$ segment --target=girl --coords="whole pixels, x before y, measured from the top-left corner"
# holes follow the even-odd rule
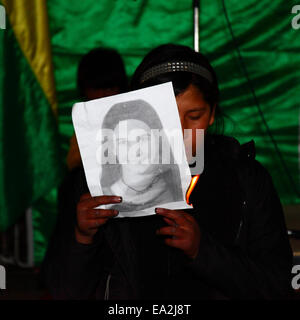
[[[290,276],[292,264],[292,254],[288,239],[281,205],[268,172],[255,159],[254,142],[241,146],[235,139],[210,132],[209,127],[214,124],[217,131],[223,126],[219,104],[219,91],[216,75],[207,58],[187,47],[178,45],[163,45],[150,52],[137,69],[132,80],[132,90],[166,82],[172,81],[176,97],[182,129],[205,129],[205,161],[204,170],[190,196],[193,210],[168,210],[157,207],[155,215],[149,217],[112,219],[119,213],[115,210],[93,209],[100,205],[121,203],[122,199],[118,195],[93,197],[88,194],[83,171],[74,180],[74,211],[60,213],[56,231],[45,264],[47,282],[54,298],[69,298],[84,299],[92,297],[99,299],[158,299],[162,298],[177,299],[260,299],[287,298],[290,293]]]

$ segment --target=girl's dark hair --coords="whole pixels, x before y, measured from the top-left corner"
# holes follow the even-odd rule
[[[158,47],[148,53],[136,70],[131,81],[131,89],[133,90],[172,81],[175,95],[177,95],[185,91],[189,85],[194,85],[203,95],[204,100],[212,107],[216,106],[215,113],[215,129],[219,132],[223,133],[223,116],[219,106],[219,102],[220,96],[217,77],[215,72],[208,60],[203,54],[196,52],[192,49],[186,46],[170,44],[166,44]],[[165,62],[179,62],[182,61],[191,62],[201,66],[208,70],[212,78],[212,82],[210,82],[205,78],[192,72],[186,71],[180,71],[163,73],[153,77],[143,82],[141,80],[145,72],[151,68]]]
[[[118,103],[112,106],[111,108],[105,116],[102,125],[102,129],[110,129],[114,130],[121,120],[122,121],[132,119],[140,120],[147,124],[151,129],[163,129],[163,127],[159,117],[154,108],[147,102],[143,100],[139,99],[140,100],[135,100]]]
[[[116,50],[107,48],[95,48],[83,56],[80,61],[78,68],[77,75],[77,86],[79,93],[81,97],[85,97],[85,91],[90,88],[95,89],[100,89],[114,88],[116,87],[120,89],[120,92],[125,92],[128,88],[128,81],[123,61],[121,56]]]

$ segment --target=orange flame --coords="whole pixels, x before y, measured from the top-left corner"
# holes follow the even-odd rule
[[[186,194],[186,201],[188,205],[192,205],[191,204],[189,200],[190,196],[196,185],[200,176],[201,175],[198,175],[194,176],[191,180],[191,182]]]

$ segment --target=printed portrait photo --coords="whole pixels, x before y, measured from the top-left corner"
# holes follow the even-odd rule
[[[75,130],[89,188],[92,195],[115,195],[123,197],[122,204],[112,205],[106,205],[106,207],[118,210],[121,216],[137,216],[153,214],[155,207],[162,206],[169,208],[189,208],[185,201],[185,196],[191,177],[185,154],[181,127],[174,95],[171,83],[160,85],[106,98],[75,104],[72,115]],[[170,135],[176,133],[175,137]]]

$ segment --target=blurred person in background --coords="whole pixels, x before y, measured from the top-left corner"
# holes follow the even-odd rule
[[[97,48],[92,50],[82,57],[78,67],[77,78],[77,85],[80,101],[86,101],[106,97],[121,93],[126,92],[128,88],[128,82],[123,61],[119,53],[115,49],[101,48]],[[70,170],[82,165],[78,146],[75,134],[74,133],[70,141],[70,148],[67,157],[67,165]]]

